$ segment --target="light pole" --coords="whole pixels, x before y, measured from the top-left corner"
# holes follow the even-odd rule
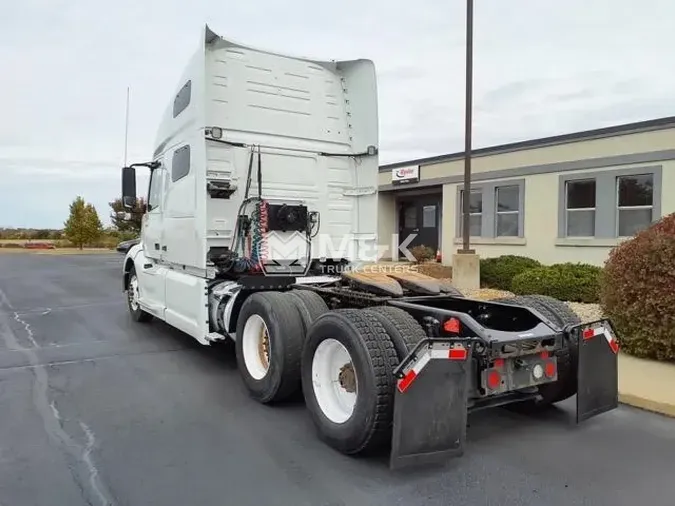
[[[466,82],[465,87],[466,91],[465,106],[465,156],[464,179],[463,202],[462,210],[463,236],[463,244],[460,253],[468,254],[475,253],[470,248],[470,204],[471,170],[472,132],[472,96],[473,74],[473,0],[467,0],[466,25]]]

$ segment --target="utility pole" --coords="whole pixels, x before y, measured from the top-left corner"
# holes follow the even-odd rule
[[[470,210],[471,166],[472,138],[472,97],[473,73],[473,0],[467,0],[466,25],[466,82],[465,87],[466,91],[465,106],[465,157],[462,219],[463,227],[463,244],[460,252],[465,254],[474,253],[470,248]]]
[[[471,290],[480,288],[480,259],[475,250],[470,249],[470,211],[471,177],[472,133],[472,97],[473,75],[473,32],[474,0],[466,0],[466,73],[465,134],[465,160],[462,213],[462,246],[453,256],[453,268],[452,279],[453,285],[460,289]]]

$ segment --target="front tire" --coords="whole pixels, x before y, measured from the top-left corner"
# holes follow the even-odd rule
[[[394,347],[384,328],[375,316],[365,311],[353,309],[326,312],[314,322],[306,339],[302,360],[302,386],[307,408],[322,440],[332,447],[345,454],[355,454],[380,447],[390,441],[393,411],[394,383],[393,371],[399,363]]]
[[[127,305],[132,318],[134,321],[144,323],[149,322],[153,319],[153,315],[147,312],[142,309],[139,302],[140,295],[139,282],[135,269],[132,265],[129,275],[129,284],[127,288]]]

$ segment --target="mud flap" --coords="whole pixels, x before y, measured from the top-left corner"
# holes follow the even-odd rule
[[[439,339],[421,341],[395,371],[397,382],[394,403],[394,414],[390,466],[392,470],[406,467],[445,463],[449,458],[463,455],[466,431],[468,383],[472,352],[472,346],[465,340]]]
[[[577,423],[614,409],[618,407],[618,352],[619,348],[615,333],[609,321],[605,319],[594,322],[575,326],[569,331],[577,333],[574,338],[578,344],[577,391]]]

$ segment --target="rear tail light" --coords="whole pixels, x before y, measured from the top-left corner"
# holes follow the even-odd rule
[[[555,377],[557,370],[556,365],[554,361],[547,361],[545,364],[544,370],[545,374],[548,378],[552,378]]]
[[[487,386],[492,390],[498,389],[501,384],[501,375],[499,371],[493,369],[488,371],[487,376]]]
[[[468,355],[467,350],[461,345],[457,347],[450,348],[448,355],[449,360],[466,360]]]

